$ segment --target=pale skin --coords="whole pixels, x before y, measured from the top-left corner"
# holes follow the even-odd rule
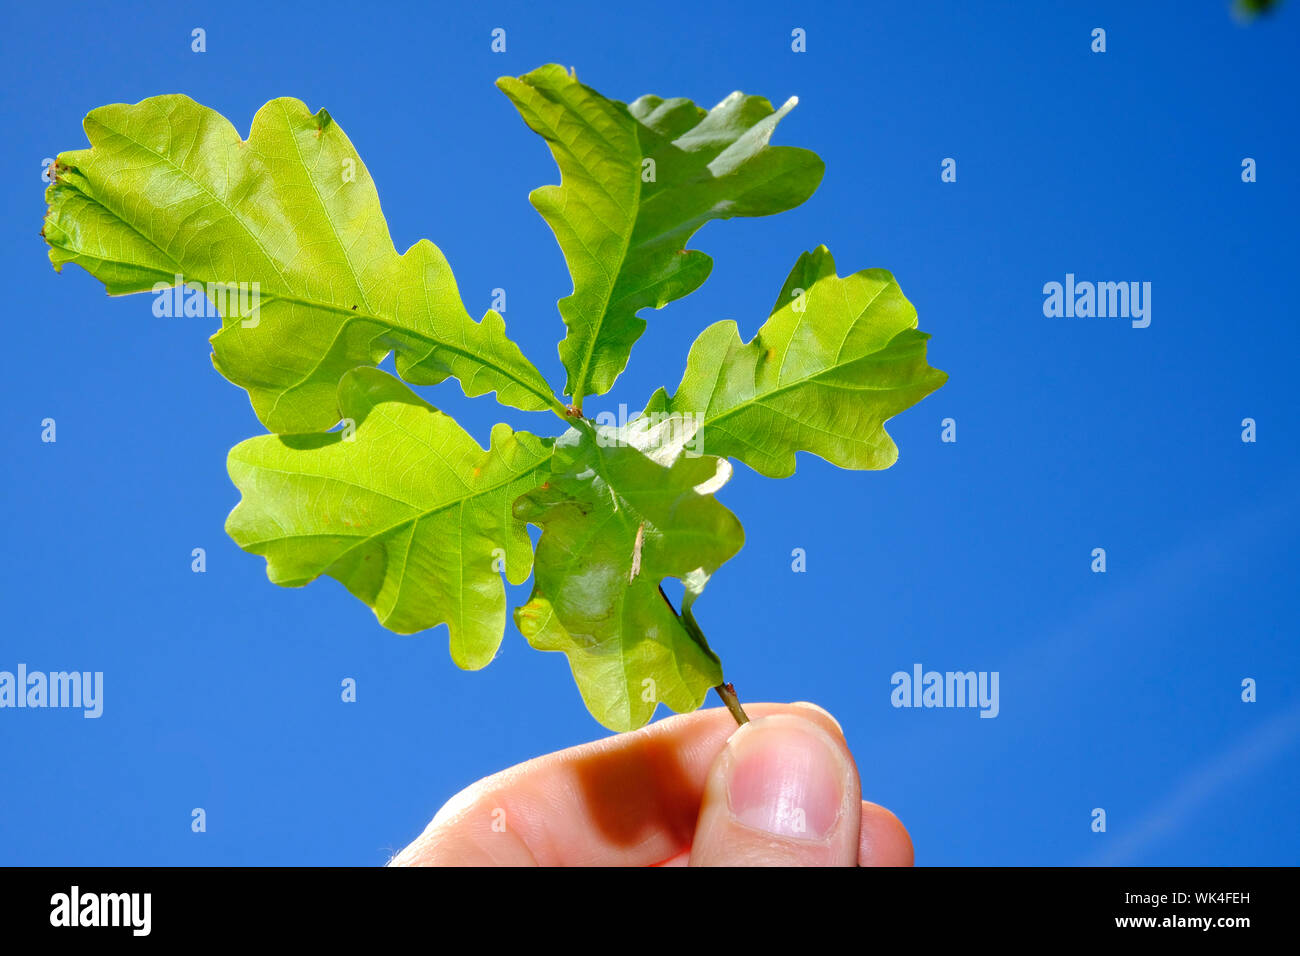
[[[752,721],[740,728],[724,707],[671,717],[637,730],[536,758],[481,780],[450,799],[420,836],[393,859],[391,865],[614,866],[682,865],[911,866],[914,854],[908,833],[891,811],[861,799],[861,780],[839,724],[829,713],[811,703],[744,705]]]

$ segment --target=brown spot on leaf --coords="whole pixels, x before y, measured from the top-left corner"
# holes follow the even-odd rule
[[[645,523],[643,521],[638,527],[633,549],[631,569],[629,577],[629,584],[640,574],[642,553],[644,538]]]

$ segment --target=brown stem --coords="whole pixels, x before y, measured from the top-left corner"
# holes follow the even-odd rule
[[[735,691],[734,685],[728,682],[718,685],[714,689],[739,725],[745,725],[749,720]]]

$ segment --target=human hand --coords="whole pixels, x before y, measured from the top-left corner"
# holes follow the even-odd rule
[[[393,859],[390,865],[586,865],[603,866],[674,865],[911,866],[914,854],[908,833],[890,810],[861,800],[859,775],[837,721],[812,703],[745,705],[753,720],[738,729],[727,709],[717,708],[671,717],[638,730],[539,757],[478,781],[446,803],[421,835]]]

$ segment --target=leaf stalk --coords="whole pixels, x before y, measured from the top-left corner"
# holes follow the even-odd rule
[[[714,689],[734,718],[739,727],[750,721],[744,710],[732,684],[728,682],[716,686]]]

